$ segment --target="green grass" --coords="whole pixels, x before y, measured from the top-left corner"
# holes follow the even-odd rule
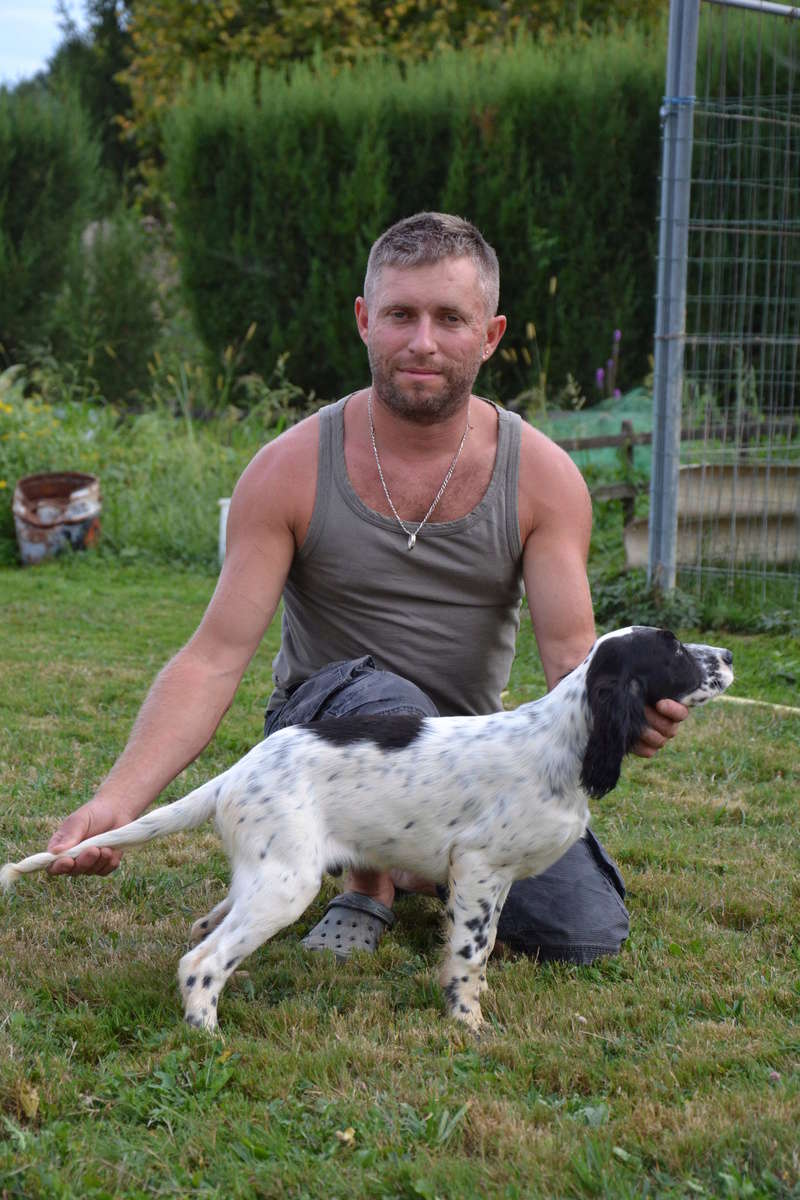
[[[434,900],[401,900],[398,924],[377,953],[342,967],[299,951],[298,939],[320,913],[330,885],[300,921],[254,955],[223,993],[220,1039],[211,1039],[182,1025],[174,972],[192,920],[224,895],[228,867],[209,828],[130,852],[110,880],[29,878],[0,907],[0,1197],[243,1197],[800,1197],[797,1127],[800,1120],[797,800],[800,716],[720,703],[692,715],[676,741],[652,762],[629,759],[619,789],[596,804],[594,826],[619,860],[629,886],[632,934],[621,955],[584,969],[496,955],[490,967],[489,1030],[478,1042],[444,1018],[435,974],[440,921]],[[0,769],[3,859],[41,849],[60,816],[88,797],[119,751],[154,673],[195,627],[214,584],[210,574],[119,562],[88,555],[30,570],[0,569],[4,637],[0,646]],[[258,738],[277,631],[274,624],[214,742],[167,794],[175,796],[231,762]],[[783,636],[714,636],[734,649],[738,695],[796,704],[799,646]],[[524,627],[507,702],[518,703],[543,690],[535,647]]]

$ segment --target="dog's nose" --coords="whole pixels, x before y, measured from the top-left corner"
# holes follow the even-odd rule
[[[726,649],[722,651],[721,656],[722,661],[727,665],[731,665],[732,663],[733,656],[731,651]]]

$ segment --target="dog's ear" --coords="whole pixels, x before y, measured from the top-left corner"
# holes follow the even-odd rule
[[[643,689],[638,681],[626,674],[597,674],[593,676],[591,670],[587,683],[591,730],[581,769],[581,785],[590,796],[599,798],[614,788],[619,780],[622,759],[634,745],[646,724]]]

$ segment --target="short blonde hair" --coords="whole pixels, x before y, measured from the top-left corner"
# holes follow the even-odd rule
[[[368,305],[379,274],[384,266],[407,268],[431,264],[447,258],[469,258],[475,265],[489,316],[496,315],[499,303],[499,265],[496,253],[473,224],[461,217],[437,212],[421,212],[395,223],[377,239],[370,250],[364,283],[364,296]]]

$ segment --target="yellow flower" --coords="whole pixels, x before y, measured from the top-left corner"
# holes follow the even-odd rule
[[[0,490],[5,489],[8,487],[7,481],[3,480],[0,480]]]

